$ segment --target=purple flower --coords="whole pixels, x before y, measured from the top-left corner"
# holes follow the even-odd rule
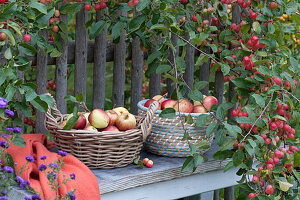
[[[6,134],[2,134],[3,139],[4,138],[8,137],[8,135]]]
[[[46,160],[47,156],[45,155],[43,156],[41,156],[40,159],[42,160]]]
[[[6,175],[2,175],[2,178],[5,179],[8,177]]]
[[[8,148],[9,146],[9,144],[5,141],[0,141],[0,147],[4,148]]]
[[[31,197],[24,197],[24,200],[32,200]]]
[[[70,178],[73,180],[75,180],[75,176],[76,177],[74,173],[72,173],[71,175],[70,173]]]
[[[32,156],[28,155],[26,156],[26,160],[33,163],[34,162],[34,158]]]
[[[22,177],[18,176],[16,176],[16,179],[18,183],[22,183],[24,181]]]
[[[7,100],[1,97],[0,98],[0,108],[5,108],[8,103]]]
[[[76,199],[76,195],[71,191],[70,191],[66,193],[66,199],[75,200]],[[69,197],[69,198],[68,199],[68,197]]]
[[[0,200],[8,200],[8,197],[6,196],[2,196],[1,195]]]
[[[14,172],[13,168],[12,168],[9,166],[4,166],[3,169],[5,171],[8,173],[13,173]]]
[[[2,195],[6,196],[5,195],[7,194],[7,190],[1,190]]]
[[[21,133],[22,130],[20,129],[22,128],[16,127],[13,129],[13,132],[17,133]]]
[[[50,172],[47,176],[48,180],[56,180],[56,174],[54,172]]]
[[[15,130],[12,128],[6,128],[7,131],[13,132]]]
[[[24,181],[20,183],[20,188],[22,189],[26,189],[30,187],[30,182],[28,180],[24,180]]]
[[[44,164],[41,164],[38,169],[40,171],[45,171],[47,168],[48,167]]]
[[[61,151],[59,151],[58,154],[62,156],[67,156],[67,152]]]
[[[50,163],[49,166],[51,168],[58,168],[58,165],[54,163]]]
[[[8,109],[5,109],[5,114],[9,116],[9,117],[13,117],[14,116],[14,112]]]
[[[32,196],[32,200],[41,200],[41,198],[36,194],[35,194]]]

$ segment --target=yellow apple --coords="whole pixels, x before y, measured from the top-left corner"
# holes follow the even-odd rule
[[[126,108],[122,107],[116,107],[118,108],[114,108],[113,111],[114,111],[120,116],[124,113],[129,113],[129,112]]]

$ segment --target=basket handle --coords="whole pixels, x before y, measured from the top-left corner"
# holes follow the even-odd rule
[[[48,95],[53,99],[54,106],[52,107],[48,106],[48,109],[46,113],[45,114],[45,119],[44,124],[46,128],[47,129],[60,128],[62,128],[58,126],[64,119],[64,115],[58,110],[56,102],[52,95],[49,93],[45,93]],[[57,121],[57,117],[59,117],[60,121]]]
[[[146,113],[141,120],[139,126],[138,124],[138,128],[142,129],[141,130],[143,135],[143,141],[145,141],[147,137],[150,133],[152,128],[152,120],[155,115],[156,111],[157,111],[159,106],[159,102],[158,101],[154,101],[148,108]]]

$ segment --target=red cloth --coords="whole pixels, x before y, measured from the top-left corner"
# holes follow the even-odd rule
[[[44,164],[44,161],[40,159],[40,157],[46,155],[47,159],[45,160],[47,165],[61,158],[61,156],[56,153],[50,152],[48,149],[56,145],[52,142],[48,142],[46,136],[39,134],[26,134],[22,135],[26,142],[26,147],[19,147],[15,145],[10,146],[7,150],[10,155],[12,156],[14,161],[17,162],[17,174],[21,173],[20,172],[20,167],[25,166],[26,162],[25,156],[30,155],[35,159],[34,163],[28,163],[27,169],[20,175],[24,180],[28,180],[30,183],[30,187],[34,189],[41,197],[43,199],[48,199],[50,200],[55,199],[55,191],[52,190],[47,178],[45,174],[37,169],[41,165],[39,164]],[[74,189],[75,189],[76,200],[100,200],[100,194],[98,182],[96,176],[91,172],[89,168],[76,158],[73,156],[68,154],[63,160],[65,164],[61,171],[61,176],[57,179],[59,183],[62,183],[63,179],[63,174],[65,174],[68,179],[70,176],[70,174],[74,173],[76,177],[75,180],[71,180],[64,184],[59,184],[62,186],[58,190],[58,194],[64,197],[66,193]],[[49,166],[46,171],[50,169]]]

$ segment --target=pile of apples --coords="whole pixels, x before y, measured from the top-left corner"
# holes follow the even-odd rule
[[[95,109],[91,112],[82,113],[78,113],[79,117],[77,121],[73,127],[73,129],[79,129],[98,132],[107,131],[111,131],[115,132],[124,131],[132,129],[134,129],[136,125],[136,119],[134,115],[130,113],[129,112],[126,108],[122,107],[117,107],[112,110],[108,110],[106,111],[99,109]],[[62,122],[61,126],[65,126],[68,121],[73,115],[74,114],[70,114],[67,119],[63,122]]]
[[[218,100],[213,96],[207,96],[203,95],[204,97],[202,102],[197,101],[193,101],[193,103],[186,99],[180,99],[179,101],[171,99],[166,99],[162,96],[160,95],[156,95],[151,99],[147,100],[144,105],[145,107],[149,107],[154,101],[158,101],[160,105],[159,106],[159,110],[163,110],[167,108],[174,108],[176,112],[189,113],[205,113],[210,112],[212,105],[217,104],[218,104]],[[179,107],[178,105],[179,102]]]

